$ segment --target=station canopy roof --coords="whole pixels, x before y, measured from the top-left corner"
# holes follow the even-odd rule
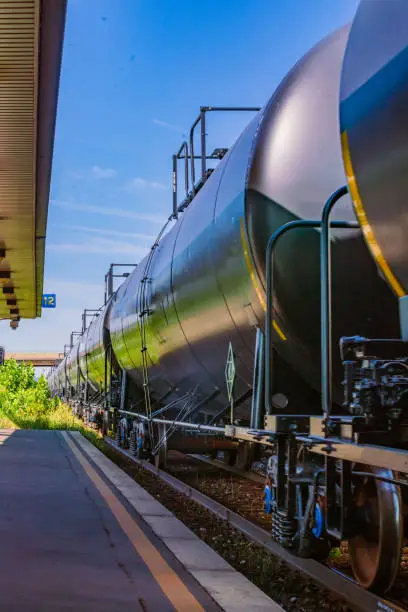
[[[45,241],[54,135],[66,7],[66,0],[0,0],[0,319],[33,318],[41,314]]]

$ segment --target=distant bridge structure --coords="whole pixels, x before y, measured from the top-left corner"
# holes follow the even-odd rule
[[[31,363],[35,367],[52,367],[57,363],[62,360],[63,356],[59,353],[41,353],[19,352],[5,352],[5,359],[14,359],[18,362]]]

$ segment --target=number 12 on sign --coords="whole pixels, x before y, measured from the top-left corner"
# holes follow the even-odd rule
[[[43,294],[42,299],[42,307],[45,308],[55,308],[56,306],[56,294]]]

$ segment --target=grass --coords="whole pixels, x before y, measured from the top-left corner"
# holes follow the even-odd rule
[[[50,391],[47,380],[42,375],[37,381],[32,364],[18,362],[12,359],[6,361],[0,367],[0,429],[31,429],[54,430],[78,430],[93,443],[100,448],[103,444],[102,437],[95,431],[86,427],[78,417],[74,416],[70,407],[62,402],[58,397],[52,397]]]
[[[62,430],[73,430],[78,431],[96,446],[101,449],[103,445],[103,438],[99,433],[85,426],[82,420],[72,414],[72,410],[67,404],[61,404],[52,411],[44,415],[32,414],[7,414],[0,409],[0,429],[23,429]]]
[[[5,429],[16,428],[16,426],[10,418],[5,415],[1,413],[0,414],[0,429]]]

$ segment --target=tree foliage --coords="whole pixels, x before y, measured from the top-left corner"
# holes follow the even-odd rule
[[[53,412],[59,406],[60,402],[58,398],[52,398],[47,381],[43,375],[36,381],[34,370],[32,364],[18,363],[13,359],[4,361],[4,365],[0,366],[0,410],[5,414],[11,418],[28,416],[39,417],[45,416]]]

